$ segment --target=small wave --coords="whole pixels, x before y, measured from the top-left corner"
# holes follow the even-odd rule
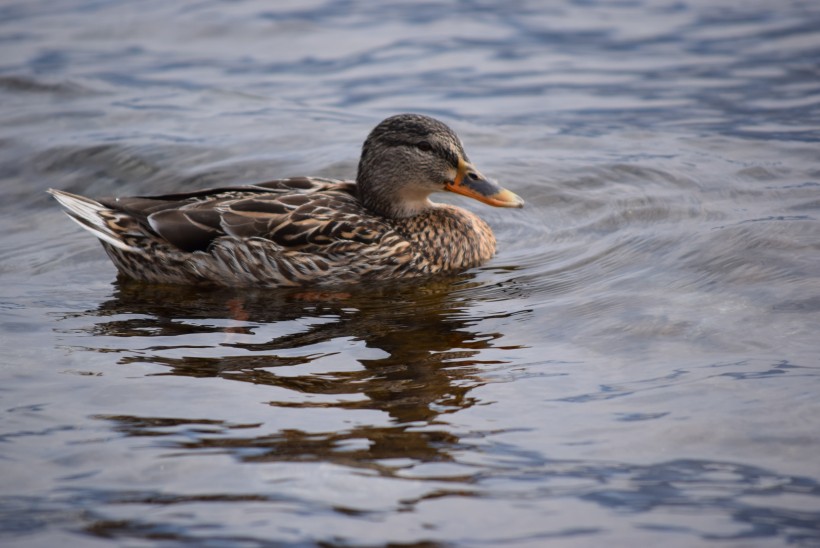
[[[8,75],[4,76],[0,76],[0,91],[15,93],[32,93],[51,94],[60,96],[71,97],[98,93],[91,88],[80,84],[75,81],[59,81],[53,82],[27,75]]]

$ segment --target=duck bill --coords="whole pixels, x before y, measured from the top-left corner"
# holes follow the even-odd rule
[[[466,196],[495,207],[510,207],[521,208],[525,202],[518,196],[486,178],[468,162],[460,159],[457,174],[454,180],[445,184],[445,190]]]

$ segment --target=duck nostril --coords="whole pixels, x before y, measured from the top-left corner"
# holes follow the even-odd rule
[[[468,171],[467,176],[470,180],[475,181],[480,179],[480,176],[475,172],[469,172]]]

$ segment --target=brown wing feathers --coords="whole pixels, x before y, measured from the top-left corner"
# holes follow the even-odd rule
[[[196,211],[187,211],[170,209],[149,215],[147,220],[152,230],[173,245],[183,250],[190,252],[206,249],[215,238],[223,235],[219,229],[197,219]]]
[[[307,246],[326,246],[338,240],[347,240],[365,244],[373,244],[387,227],[380,222],[360,223],[366,216],[353,196],[355,188],[352,184],[302,178],[296,178],[245,187],[147,198],[139,197],[103,200],[104,205],[127,213],[169,243],[187,252],[206,251],[216,238],[227,236],[242,238],[262,237],[287,248],[301,248]]]

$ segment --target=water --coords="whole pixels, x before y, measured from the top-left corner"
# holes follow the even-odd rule
[[[820,9],[815,2],[643,1],[398,3],[105,1],[7,1],[0,9],[0,246],[2,366],[0,370],[0,544],[7,546],[637,546],[820,546]],[[169,192],[297,175],[353,177],[361,141],[379,119],[406,110],[439,116],[459,132],[475,165],[527,200],[525,210],[498,210],[452,197],[490,221],[500,241],[496,259],[453,280],[344,292],[192,290],[121,283],[97,242],[69,222],[43,190],[53,187],[93,196]]]

